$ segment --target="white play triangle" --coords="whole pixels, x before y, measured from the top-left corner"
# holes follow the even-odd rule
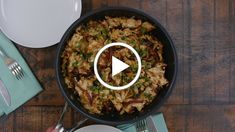
[[[112,56],[112,76],[114,76],[119,73],[123,71],[124,70],[130,66],[125,63],[116,58],[117,57]]]

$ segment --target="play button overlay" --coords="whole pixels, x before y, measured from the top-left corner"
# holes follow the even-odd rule
[[[116,42],[118,43],[111,43],[106,45],[98,51],[98,52],[95,57],[94,64],[94,72],[96,77],[101,84],[107,88],[114,90],[121,90],[126,89],[132,86],[138,79],[140,75],[141,71],[141,61],[140,57],[135,49],[129,45],[124,43]],[[99,74],[97,66],[99,58],[104,51],[109,48],[115,46],[121,46],[129,49],[134,55],[137,61],[138,67],[137,72],[133,80],[127,84],[122,86],[113,86],[103,81]],[[112,57],[112,77],[122,72],[130,67],[130,65],[129,65],[124,62],[113,56]]]
[[[116,58],[117,57],[112,56],[112,77],[121,72],[129,67],[130,66],[125,63]]]

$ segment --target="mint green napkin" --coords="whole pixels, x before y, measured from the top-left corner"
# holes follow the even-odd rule
[[[1,116],[1,115],[5,114],[4,113],[0,108],[0,118]]]
[[[168,131],[164,118],[162,113],[155,115],[149,117],[153,119],[155,127],[157,130],[157,132],[168,132]],[[120,125],[116,127],[120,129],[124,132],[136,132],[136,128],[134,124],[126,124],[124,125]]]
[[[0,33],[0,45],[8,55],[9,56],[15,59],[20,65],[24,71],[24,77],[20,80],[18,80],[14,77],[5,64],[2,58],[0,58],[0,77],[3,82],[7,88],[9,92],[11,99],[11,106],[7,106],[4,101],[2,97],[0,97],[0,116],[5,113],[6,115],[10,113],[16,109],[27,101],[33,97],[41,91],[42,91],[42,87],[41,86],[33,74],[25,61],[12,42],[1,32]]]

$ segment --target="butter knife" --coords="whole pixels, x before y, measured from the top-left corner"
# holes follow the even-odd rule
[[[3,83],[1,79],[0,80],[0,93],[2,96],[4,100],[8,107],[9,106],[11,105],[11,99],[8,91]]]
[[[146,118],[147,126],[149,132],[158,132],[153,120],[151,116],[150,116]]]

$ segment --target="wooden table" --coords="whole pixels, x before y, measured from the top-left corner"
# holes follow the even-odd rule
[[[109,6],[127,6],[141,9],[158,19],[166,28],[169,32],[173,39],[177,50],[179,62],[179,72],[176,85],[170,97],[163,107],[159,111],[163,112],[169,130],[173,132],[175,131],[180,132],[186,131],[199,132],[212,132],[210,131],[224,132],[235,131],[235,0],[83,0],[83,14],[98,8]],[[30,101],[10,115],[6,120],[0,123],[0,131],[20,131],[41,132],[46,130],[46,128],[54,124],[58,119],[61,110],[64,104],[64,100],[58,88],[55,77],[54,63],[55,59],[57,45],[42,49],[33,49],[17,46],[23,55],[44,88],[44,92]],[[65,119],[65,124],[68,128],[74,123],[84,117],[70,108]]]

